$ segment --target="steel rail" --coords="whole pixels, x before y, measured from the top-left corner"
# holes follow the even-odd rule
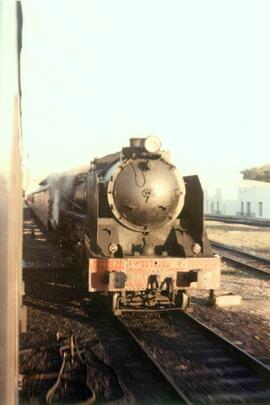
[[[168,403],[177,404],[182,404],[191,405],[190,401],[185,396],[164,373],[157,363],[153,360],[139,343],[135,336],[130,333],[119,318],[111,313],[104,312],[108,317],[113,319],[115,330],[119,330],[121,335],[123,335],[128,346],[130,345],[129,340],[132,344],[132,346],[136,347],[136,352],[140,359],[139,362],[143,362],[145,369],[149,369],[148,363],[150,366],[151,374],[153,368],[154,373],[152,374],[158,377],[149,377],[156,379],[156,383],[160,384],[161,381],[165,383],[164,393],[166,393],[168,389],[172,400]],[[72,305],[68,306],[63,303],[61,304],[27,296],[24,298],[24,303],[35,308],[43,310],[53,314],[59,314],[66,317],[80,321],[86,324],[89,319],[89,313],[77,314],[76,309]],[[45,351],[49,348],[53,347],[57,348],[61,345],[58,343],[42,346],[44,347],[36,346],[20,350],[20,353],[24,353],[39,349],[40,350]],[[110,355],[109,353],[110,362],[113,362],[112,357],[112,353],[115,353],[114,356],[119,357],[116,350],[121,350],[117,342],[117,349],[114,346],[119,339],[114,339],[115,343],[106,342],[110,348]],[[118,375],[118,368],[117,364],[110,364],[110,367],[118,377],[120,379],[122,379]],[[95,311],[93,311],[91,319],[95,315]],[[94,353],[98,358],[101,362],[103,360]],[[125,361],[130,362],[125,356]],[[153,390],[155,390],[155,385],[153,385]],[[161,392],[164,388],[160,388]],[[137,403],[141,403],[139,399]],[[138,371],[135,371],[135,376],[136,374]],[[134,363],[137,360],[133,360]],[[132,390],[128,387],[130,391]],[[106,365],[108,367],[107,362]]]
[[[245,251],[241,249],[238,249],[232,246],[222,244],[214,241],[210,241],[211,244],[215,251],[222,256],[224,260],[232,262],[251,269],[265,274],[270,275],[270,259],[259,255],[255,255]]]
[[[214,330],[197,319],[189,313],[183,311],[183,315],[191,320],[195,324],[204,332],[208,334],[210,337],[215,339],[228,346],[229,350],[233,352],[247,364],[255,368],[263,377],[265,379],[268,386],[270,389],[270,368],[268,367],[259,360],[242,349],[224,337],[219,333]]]
[[[153,364],[166,380],[178,395],[182,403],[184,403],[188,405],[192,405],[192,403],[183,392],[175,383],[171,377],[167,374],[163,368],[150,354],[145,348],[144,346],[134,333],[128,328],[121,318],[121,315],[115,315],[116,318],[120,324],[128,333],[142,351]],[[136,313],[136,310],[132,311]]]
[[[238,224],[261,227],[270,227],[270,220],[266,220],[255,218],[246,218],[240,217],[228,216],[210,215],[208,214],[204,216],[204,217],[206,221],[216,221],[225,223]]]
[[[162,363],[158,355],[153,356],[154,348],[158,351],[157,347],[159,343],[158,336],[156,336],[153,348],[147,341],[149,338],[146,332],[145,342],[142,327],[139,331],[140,338],[138,338],[136,330],[138,330],[140,326],[133,327],[134,322],[130,327],[125,319],[118,318],[127,331],[170,383],[188,403],[192,404],[197,403],[221,403],[239,401],[243,404],[243,400],[252,401],[270,399],[270,369],[261,362],[220,335],[189,314],[181,311],[174,311],[175,316],[183,321],[183,328],[178,330],[183,330],[186,326],[185,322],[191,323],[194,329],[190,332],[190,341],[176,333],[175,342],[179,346],[173,347],[173,339],[170,336],[171,344],[171,354],[170,358],[174,358],[174,354],[180,357],[175,360],[175,364],[181,364],[181,355],[192,366],[191,371],[185,377],[181,370],[175,378],[175,381],[168,373],[167,367],[173,367],[172,365],[167,366]],[[228,370],[232,369],[235,375],[229,376],[225,373],[231,373],[224,367],[219,366],[215,377],[210,377],[214,369],[206,366],[202,376],[198,372],[201,366],[205,364],[216,364],[219,351],[226,353],[227,359],[220,359],[221,363],[226,360],[231,363],[236,361],[236,365],[227,367]],[[196,347],[197,340],[193,349],[186,348],[195,344],[191,337],[198,333],[199,338],[208,339],[211,349],[198,350]],[[211,393],[211,388],[207,391],[207,382],[210,387],[214,382],[217,392]],[[188,387],[183,393],[187,380],[193,388],[193,392],[189,393]],[[203,379],[208,377],[207,381],[201,392]],[[199,357],[204,353],[205,358],[203,360]],[[175,319],[169,322],[174,326]],[[176,382],[177,378],[180,379],[180,384]],[[121,312],[124,316],[125,311]],[[173,371],[177,373],[174,367]],[[161,358],[165,355],[162,353]]]
[[[211,361],[216,366],[223,356],[219,354],[220,350],[226,353],[226,357],[229,358],[229,363],[238,358],[241,364],[238,366],[238,359],[236,364],[241,376],[236,375],[235,382],[236,387],[241,379],[246,383],[248,379],[245,374],[242,374],[241,365],[246,365],[248,369],[255,370],[255,374],[260,377],[259,379],[253,376],[249,377],[251,382],[263,380],[265,382],[266,390],[261,390],[254,393],[265,397],[265,392],[269,393],[270,399],[270,369],[261,362],[238,347],[190,315],[179,310],[169,311],[148,310],[143,312],[147,315],[148,319],[152,319],[151,314],[160,313],[163,318],[165,317],[167,323],[173,326],[181,319],[186,319],[193,324],[196,329],[189,334],[187,339],[177,333],[174,341],[184,345],[178,349],[175,354],[180,355],[182,350],[185,358],[191,364],[194,359],[194,368],[198,367],[198,359],[194,358],[194,354],[199,356],[203,355],[208,362]],[[208,403],[205,392],[202,394],[199,393],[195,399],[189,396],[189,390],[185,393],[182,388],[178,386],[174,380],[172,375],[166,371],[164,365],[158,358],[153,356],[153,352],[144,341],[138,337],[131,327],[127,326],[126,322],[121,317],[122,315],[131,316],[135,315],[139,318],[144,313],[141,311],[123,311],[121,316],[114,316],[117,323],[132,339],[144,357],[146,357],[179,398],[179,403],[192,404],[202,401]],[[234,392],[232,386],[232,393],[221,392],[222,397],[214,403],[227,402],[226,394],[231,395],[233,400],[234,395],[241,395]],[[234,384],[233,377],[226,376],[226,370],[219,365],[221,372],[217,374],[218,378],[230,379],[232,384]],[[196,385],[197,383],[200,391],[202,382],[195,373],[194,380],[192,382],[193,374],[189,378],[193,385],[196,394]],[[211,369],[205,371],[202,377],[206,378],[209,372],[209,379],[208,383],[212,384],[211,373]],[[174,345],[171,340],[170,345],[166,345],[166,349],[174,351]],[[203,336],[207,336],[208,342],[201,345]],[[177,325],[179,331],[185,329],[185,322],[182,328]],[[58,313],[62,306],[56,306],[55,309]],[[28,305],[34,304],[36,300],[27,302]],[[158,335],[155,338],[155,345],[158,345]],[[87,321],[88,318],[86,314],[83,321]],[[48,305],[43,306],[49,311]],[[214,343],[217,341],[221,348]],[[153,329],[152,333],[154,337],[155,332]],[[225,376],[221,375],[225,370]],[[207,387],[204,387],[204,391],[207,391]],[[228,369],[233,366],[227,365]],[[143,328],[139,331],[143,333]],[[167,321],[167,315],[170,322]],[[199,335],[199,339],[195,335]],[[199,349],[197,346],[199,341]],[[210,346],[210,350],[206,346]]]

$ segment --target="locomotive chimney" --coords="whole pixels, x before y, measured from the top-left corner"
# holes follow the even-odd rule
[[[146,139],[142,138],[130,138],[130,148],[135,148],[133,147],[140,148],[144,148],[144,140]]]

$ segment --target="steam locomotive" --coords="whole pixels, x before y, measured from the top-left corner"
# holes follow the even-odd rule
[[[220,279],[220,259],[214,256],[204,228],[203,215],[203,192],[197,175],[182,177],[170,160],[169,154],[161,149],[160,140],[153,135],[146,138],[131,138],[129,147],[123,147],[122,151],[92,160],[90,167],[49,177],[40,183],[40,188],[28,196],[28,203],[36,215],[48,230],[55,232],[62,245],[73,251],[76,256],[82,259],[84,272],[87,278],[87,289],[92,294],[105,294],[111,297],[114,310],[129,306],[140,306],[169,305],[184,308],[188,305],[191,290],[196,288],[210,290],[218,287]]]

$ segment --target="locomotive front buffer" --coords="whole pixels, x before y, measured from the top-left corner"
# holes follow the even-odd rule
[[[142,307],[151,307],[163,305],[166,307],[179,307],[184,310],[189,306],[190,300],[190,294],[193,289],[214,290],[218,288],[220,284],[220,257],[198,258],[171,258],[140,258],[120,259],[116,258],[102,259],[89,259],[88,278],[88,291],[92,293],[101,292],[106,292],[110,294],[112,298],[113,310],[117,311],[122,307],[128,308],[141,306]]]

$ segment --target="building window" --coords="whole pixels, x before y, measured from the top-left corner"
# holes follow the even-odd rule
[[[219,215],[219,202],[218,200],[216,204],[217,208],[217,212]]]
[[[258,202],[259,214],[260,217],[264,216],[263,215],[263,202]]]
[[[246,203],[247,212],[247,216],[250,216],[251,214],[251,203],[249,202]]]
[[[214,213],[214,202],[212,202],[211,205],[211,213]]]
[[[245,215],[244,214],[244,203],[242,200],[241,205],[241,216]]]

